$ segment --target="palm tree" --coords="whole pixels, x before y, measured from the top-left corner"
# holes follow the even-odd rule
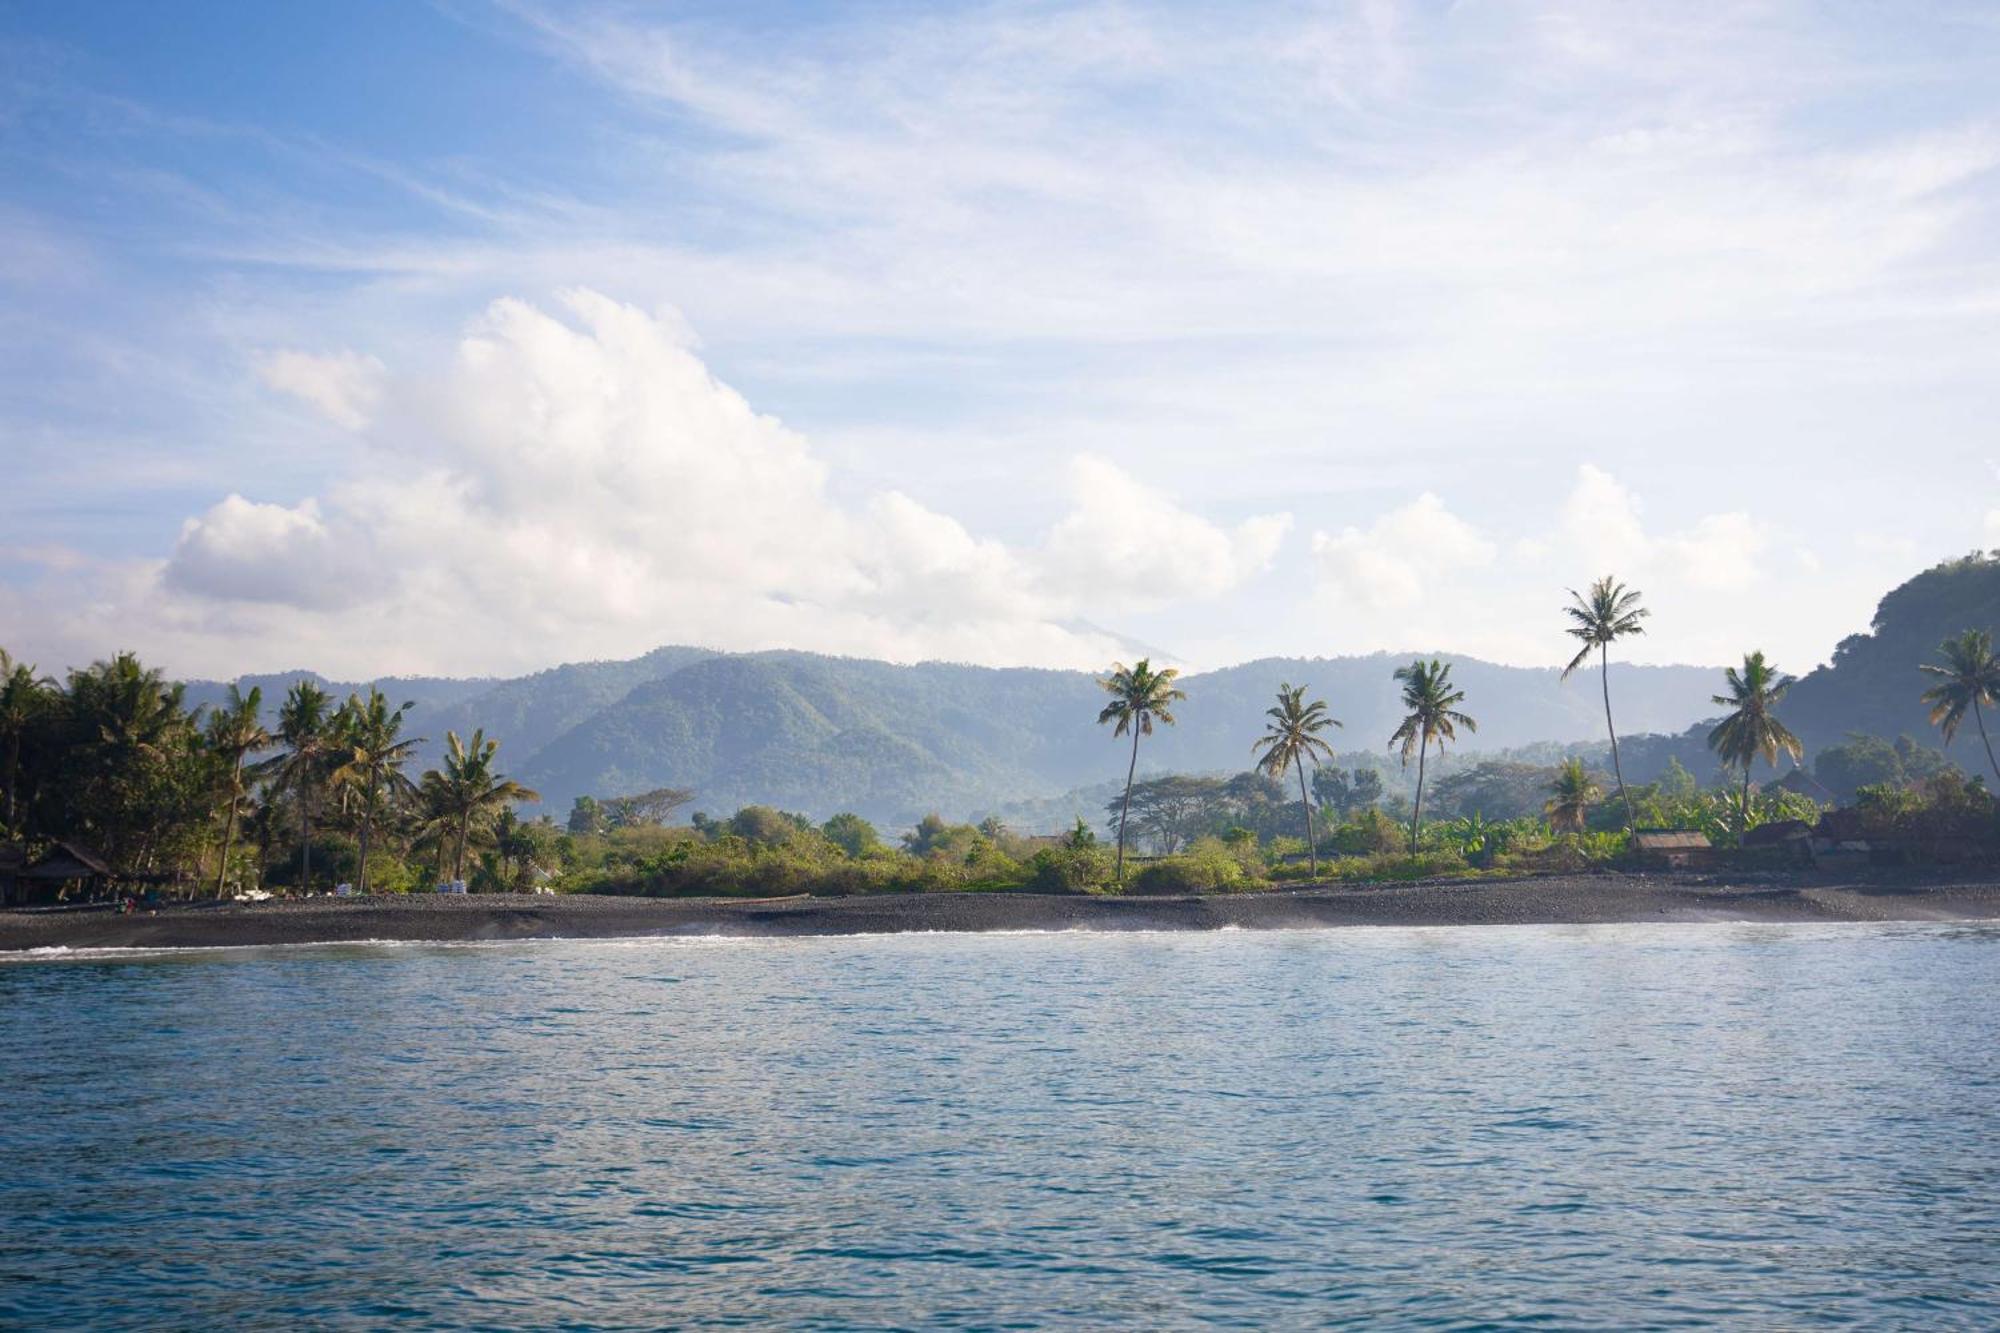
[[[1116,879],[1122,885],[1127,822],[1140,736],[1151,734],[1155,720],[1170,726],[1175,722],[1170,706],[1186,697],[1174,684],[1179,672],[1175,668],[1151,669],[1149,659],[1140,659],[1131,669],[1115,662],[1111,674],[1097,683],[1113,697],[1099,713],[1098,724],[1115,721],[1114,737],[1132,734],[1132,748],[1124,799],[1120,811]]]
[[[86,670],[72,673],[70,687],[72,713],[86,734],[86,741],[106,768],[114,769],[136,759],[164,760],[172,744],[183,735],[191,720],[183,709],[185,686],[167,683],[158,669],[144,667],[135,654],[127,652],[96,663]]]
[[[1322,700],[1304,701],[1305,686],[1294,687],[1284,682],[1279,688],[1276,705],[1266,711],[1271,721],[1265,735],[1252,745],[1262,770],[1281,780],[1288,766],[1297,767],[1313,878],[1317,877],[1316,841],[1305,773],[1306,762],[1332,758],[1332,748],[1318,735],[1329,726],[1340,727],[1341,723],[1327,714],[1327,706]]]
[[[1995,655],[1990,632],[1969,630],[1940,644],[1938,651],[1944,665],[1923,664],[1920,669],[1940,680],[1922,694],[1923,701],[1931,706],[1930,721],[1939,727],[1946,745],[1952,741],[1968,709],[1972,712],[1996,779],[2000,779],[2000,762],[1995,761],[1994,752],[1983,721],[1983,706],[1993,704],[2000,693],[2000,656]]]
[[[1775,767],[1780,752],[1789,753],[1796,763],[1802,756],[1802,742],[1777,719],[1773,710],[1794,681],[1769,664],[1760,650],[1746,655],[1741,670],[1727,667],[1725,675],[1729,693],[1712,697],[1712,702],[1732,710],[1710,733],[1707,744],[1727,763],[1742,765],[1743,775],[1739,808],[1742,832],[1749,831],[1749,792],[1751,764],[1759,755]]]
[[[1451,686],[1450,666],[1434,659],[1427,663],[1420,659],[1393,672],[1393,678],[1403,683],[1402,703],[1408,713],[1389,742],[1392,748],[1400,745],[1402,761],[1406,767],[1413,749],[1417,753],[1419,768],[1410,841],[1411,856],[1416,854],[1420,835],[1426,758],[1429,745],[1435,740],[1441,749],[1446,742],[1455,740],[1458,725],[1476,733],[1477,721],[1455,709],[1465,700],[1464,692]]]
[[[14,661],[4,648],[0,648],[0,736],[6,743],[6,784],[5,827],[10,835],[18,835],[20,754],[24,737],[49,705],[55,685],[53,681],[36,675],[34,667]]]
[[[371,687],[367,701],[351,695],[336,721],[338,765],[331,774],[332,781],[352,796],[359,827],[359,891],[365,895],[368,885],[367,859],[375,823],[394,801],[414,795],[416,786],[402,770],[422,738],[403,738],[400,734],[406,712],[415,705],[409,701],[392,711],[379,689]]]
[[[1586,595],[1571,588],[1572,604],[1564,609],[1572,624],[1565,632],[1582,642],[1580,649],[1561,674],[1565,680],[1586,661],[1592,650],[1598,651],[1605,712],[1618,790],[1626,809],[1628,830],[1637,824],[1633,803],[1623,780],[1618,741],[1613,721],[1608,684],[1608,648],[1619,639],[1645,633],[1641,621],[1651,613],[1640,605],[1641,595],[1607,575],[1594,582]]]
[[[289,790],[298,807],[301,860],[299,888],[309,892],[312,816],[319,785],[325,779],[335,739],[330,696],[311,681],[303,680],[294,683],[280,708],[275,738],[283,747],[280,753],[257,768],[256,775],[270,781],[276,789]]]
[[[1588,806],[1602,796],[1601,789],[1588,772],[1579,758],[1572,757],[1561,765],[1549,787],[1551,797],[1545,805],[1545,813],[1552,829],[1558,832],[1579,833],[1585,829]]]
[[[519,802],[540,800],[540,794],[494,772],[492,766],[499,742],[485,738],[482,730],[475,730],[469,744],[463,743],[455,732],[447,732],[447,749],[442,770],[429,770],[421,783],[427,807],[442,819],[444,828],[452,840],[453,880],[462,879],[467,845],[473,823]]]
[[[218,899],[223,895],[239,810],[245,796],[244,767],[246,756],[271,745],[272,738],[261,722],[261,687],[253,687],[245,697],[237,685],[231,685],[222,706],[207,719],[207,739],[211,752],[229,765],[225,794],[226,812],[221,856],[216,879],[215,894]]]
[[[134,654],[127,652],[70,673],[64,704],[71,748],[83,784],[72,796],[95,813],[88,826],[112,862],[133,870],[150,870],[161,841],[169,840],[175,820],[163,818],[163,806],[178,806],[181,793],[193,793],[192,755],[193,720],[184,709],[185,686],[167,683],[158,669],[146,668]]]

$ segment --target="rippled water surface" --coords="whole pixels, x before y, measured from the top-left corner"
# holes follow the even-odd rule
[[[628,1326],[771,1324],[794,1327],[1297,1326],[2000,1327],[2000,932],[1992,928],[1687,926],[1112,935],[942,936],[253,950],[0,964],[0,1325],[69,1327]]]

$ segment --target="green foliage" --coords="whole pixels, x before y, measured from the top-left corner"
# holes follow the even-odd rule
[[[1559,832],[1578,833],[1585,829],[1591,804],[1601,797],[1603,791],[1578,758],[1570,758],[1548,782],[1549,799],[1544,804],[1544,812],[1554,830]],[[1628,815],[1633,812],[1628,796],[1626,804]]]
[[[1879,737],[1851,734],[1843,744],[1826,747],[1815,756],[1812,769],[1816,782],[1842,804],[1852,803],[1863,788],[1874,786],[1903,787],[1955,769],[1944,753],[1905,736],[1899,737],[1893,744]]]
[[[1864,837],[1903,840],[1919,858],[1936,855],[1942,843],[1966,841],[1991,847],[2000,842],[2000,808],[1981,780],[1969,780],[1954,771],[1938,774],[1914,786],[1903,787],[1882,785],[1863,788],[1854,807]]]
[[[1363,810],[1357,817],[1334,830],[1330,844],[1343,855],[1370,857],[1382,855],[1395,849],[1403,840],[1404,835],[1396,821],[1380,808],[1371,807]]]
[[[567,830],[573,834],[600,834],[609,830],[610,823],[596,799],[588,794],[575,798],[567,820]]]
[[[828,819],[821,829],[822,834],[850,857],[861,858],[877,854],[883,850],[878,831],[870,822],[853,813],[839,813]]]
[[[1323,814],[1330,814],[1335,822],[1343,821],[1356,810],[1375,805],[1382,798],[1383,784],[1381,771],[1371,766],[1357,766],[1351,769],[1335,767],[1319,767],[1314,770],[1312,788],[1314,797],[1320,804]]]
[[[1392,882],[1451,876],[1466,873],[1471,869],[1461,854],[1449,849],[1423,851],[1416,854],[1405,852],[1387,852],[1366,856],[1344,858],[1329,864],[1329,873],[1338,880],[1354,882]]]
[[[1488,818],[1507,819],[1539,815],[1543,810],[1554,773],[1547,765],[1501,760],[1487,760],[1437,779],[1427,804],[1439,815],[1465,815],[1477,812]]]
[[[798,835],[812,832],[810,824],[801,817],[784,813],[767,806],[753,805],[738,810],[726,823],[727,833],[755,847],[776,847],[790,842]]]
[[[1082,893],[1107,885],[1112,881],[1114,865],[1110,855],[1095,846],[1084,847],[1065,846],[1042,848],[1033,853],[1028,865],[1027,887],[1041,893]]]
[[[1128,891],[1135,894],[1188,894],[1238,891],[1249,886],[1250,882],[1238,857],[1218,838],[1202,837],[1184,852],[1147,863],[1132,877]]]

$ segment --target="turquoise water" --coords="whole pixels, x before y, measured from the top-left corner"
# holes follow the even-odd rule
[[[1054,1327],[1966,1327],[2000,1326],[2000,929],[1956,926],[1782,927],[1712,925],[1136,935],[1005,935],[246,950],[0,964],[0,1323],[12,1327]]]

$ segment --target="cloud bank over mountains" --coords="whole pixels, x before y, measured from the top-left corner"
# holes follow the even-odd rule
[[[729,649],[794,647],[902,661],[938,658],[1010,665],[1097,665],[1123,650],[1108,634],[1071,625],[1077,617],[1223,596],[1270,567],[1292,519],[1279,512],[1220,526],[1101,458],[1078,456],[1051,501],[1064,507],[1040,546],[1008,547],[893,489],[845,504],[807,441],[712,376],[678,322],[578,289],[552,310],[511,298],[495,302],[466,330],[437,379],[400,379],[370,355],[281,352],[261,364],[261,379],[354,435],[348,468],[324,494],[291,501],[231,493],[188,521],[165,559],[124,569],[96,608],[96,634],[138,636],[195,670],[233,670],[280,647],[286,661],[362,675],[386,668],[478,674],[535,668],[559,659],[630,656],[669,640]]]
[[[676,641],[1079,666],[1142,643],[1204,666],[1264,655],[1437,648],[1523,664],[1562,661],[1561,592],[1608,570],[1643,588],[1656,611],[1638,660],[1720,662],[1760,646],[1791,670],[1811,666],[1915,568],[2000,539],[1993,431],[2000,358],[2000,24],[1981,6],[1605,5],[1562,0],[1409,7],[1363,0],[1242,10],[1137,1],[838,9],[779,24],[758,6],[469,3],[284,12],[245,81],[225,12],[133,10],[118,28],[57,6],[0,16],[0,47],[62,54],[0,67],[12,187],[0,213],[0,641],[51,668],[132,645],[181,672],[311,664],[346,672],[508,670]]]
[[[1277,570],[1296,519],[1289,511],[1218,522],[1100,456],[1076,455],[1043,498],[1055,514],[1040,542],[1010,546],[893,489],[848,502],[809,442],[710,374],[681,319],[574,289],[549,308],[502,298],[469,323],[435,376],[400,376],[370,354],[280,351],[255,368],[262,382],[348,434],[348,465],[324,494],[291,499],[229,493],[189,519],[162,558],[102,566],[91,602],[69,616],[72,661],[96,644],[141,641],[187,671],[217,673],[305,664],[334,673],[498,674],[574,659],[632,656],[667,641],[743,650],[785,646],[888,660],[1096,667],[1133,647],[1096,624],[1128,614],[1216,603]],[[1513,611],[1507,583],[1601,557],[1658,594],[1744,588],[1765,545],[1761,528],[1744,513],[1709,514],[1684,533],[1650,535],[1635,498],[1607,472],[1585,464],[1545,539],[1484,532],[1428,491],[1361,526],[1315,531],[1282,574],[1308,570],[1300,613],[1328,625],[1327,651],[1370,651],[1448,635],[1504,660],[1546,657],[1547,627]]]

